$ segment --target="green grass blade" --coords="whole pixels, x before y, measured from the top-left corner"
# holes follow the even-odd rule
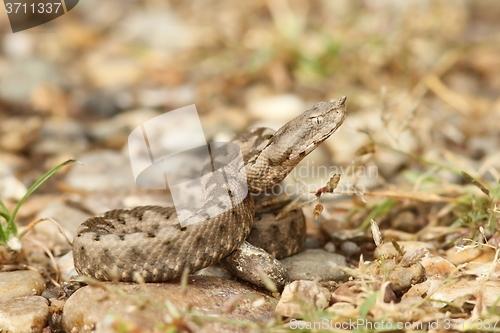
[[[0,220],[0,244],[3,243],[5,243],[8,239],[5,232],[4,231],[4,226],[2,222]],[[10,216],[6,213],[2,211],[0,211],[0,216],[4,218],[6,221],[7,222],[9,220]]]
[[[17,235],[17,227],[14,221],[16,215],[19,209],[24,202],[28,199],[30,195],[48,179],[63,167],[68,164],[77,161],[74,159],[70,159],[53,168],[48,171],[31,186],[23,197],[18,203],[14,209],[10,217],[10,220],[8,224],[8,230],[9,234]]]
[[[4,212],[8,214],[9,213],[7,208],[3,202],[4,201],[0,200],[0,212]]]
[[[367,319],[370,311],[373,306],[375,303],[379,294],[379,292],[374,292],[366,298],[359,308],[360,317],[364,319]]]

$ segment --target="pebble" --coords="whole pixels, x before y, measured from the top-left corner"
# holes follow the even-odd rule
[[[42,333],[48,322],[49,308],[47,300],[40,296],[30,296],[26,297],[17,297],[0,303],[0,332],[17,333]]]
[[[143,285],[121,283],[118,287],[110,283],[102,283],[103,288],[87,286],[76,291],[67,301],[64,307],[62,325],[67,332],[77,332],[84,333],[97,331],[101,333],[114,332],[116,327],[121,324],[130,331],[152,331],[160,324],[173,328],[181,324],[189,327],[188,331],[203,332],[248,332],[248,328],[235,321],[244,321],[255,330],[259,328],[258,323],[268,322],[273,316],[273,310],[277,303],[275,299],[235,281],[203,276],[189,276],[186,290],[178,283],[147,284]],[[191,316],[193,312],[200,315]],[[234,320],[233,324],[227,321]]]
[[[109,119],[102,119],[91,124],[89,129],[89,133],[94,140],[99,141],[108,142],[112,140],[117,140],[117,138],[124,143],[126,142],[131,131],[145,122],[154,118],[160,114],[159,112],[146,108],[142,108],[118,114]]]
[[[266,288],[272,291],[282,291],[288,279],[285,267],[269,253],[245,241],[240,247],[222,260],[221,263],[231,274],[245,281],[247,281],[262,288]],[[270,286],[269,282],[273,283]]]
[[[60,272],[61,280],[64,281],[68,281],[74,276],[78,275],[74,267],[73,252],[71,251],[64,255],[56,258],[56,260],[57,266]]]
[[[415,233],[423,226],[419,226],[416,214],[410,211],[402,211],[392,218],[392,227],[397,230],[399,230],[410,233]]]
[[[99,115],[101,117],[109,117],[116,114],[119,110],[118,105],[119,94],[117,97],[113,92],[105,90],[99,90],[95,91],[88,91],[84,97],[83,104],[86,111]],[[102,71],[101,73],[95,75],[102,75]],[[102,64],[99,66],[103,66]]]
[[[404,249],[407,255],[411,255],[414,252],[423,249],[434,249],[434,246],[432,244],[423,242],[415,241],[398,241],[399,246]],[[381,258],[382,256],[387,257],[394,257],[398,255],[397,251],[394,247],[392,243],[388,242],[383,244],[376,248],[374,255],[375,258]]]
[[[33,90],[37,85],[48,82],[59,85],[62,81],[59,75],[57,68],[44,59],[32,57],[18,59],[10,62],[8,67],[6,67],[4,72],[0,81],[0,97],[6,101],[13,103],[26,103],[29,99]]]
[[[463,249],[455,247],[451,248],[446,251],[446,258],[456,265],[459,265],[464,263],[468,263],[472,261],[477,262],[490,262],[494,261],[495,255],[495,251],[485,246],[486,247],[482,247],[468,248]]]
[[[138,91],[138,104],[145,107],[157,107],[168,106],[181,107],[195,103],[196,95],[195,87],[190,84],[180,86],[169,88],[164,88],[164,87],[152,89],[143,89]]]
[[[308,249],[308,250],[293,256],[281,260],[281,263],[284,265],[288,272],[290,281],[301,280],[335,281],[345,280],[348,276],[339,268],[347,265],[345,257],[341,255],[332,253],[319,249]]]
[[[99,53],[94,53],[88,57],[85,63],[85,71],[93,85],[104,88],[102,91],[97,91],[92,94],[92,98],[97,98],[95,106],[99,106],[101,102],[106,102],[103,105],[111,108],[102,110],[111,111],[118,106],[118,96],[115,92],[115,87],[132,86],[139,80],[141,73],[141,69],[137,59],[128,57],[122,53],[114,53],[104,49]],[[103,112],[98,113],[104,116]],[[99,98],[105,98],[100,101]],[[89,106],[93,104],[86,104]]]
[[[2,44],[3,50],[8,58],[13,59],[22,58],[27,57],[32,55],[35,43],[35,39],[33,35],[25,34],[6,34],[3,40]]]
[[[28,270],[18,270],[20,271],[4,272],[0,272],[0,302],[4,302],[16,297],[42,295],[41,294],[46,287],[44,278],[36,271]]]
[[[299,280],[287,285],[282,294],[279,302],[275,310],[276,314],[287,317],[295,317],[302,314],[309,312],[312,305],[315,309],[323,310],[329,306],[331,296],[331,292],[326,288],[314,281],[309,281]]]
[[[35,145],[34,150],[39,154],[57,155],[64,153],[78,154],[87,149],[89,144],[88,140],[85,136],[85,130],[80,122],[68,119],[49,119],[44,121],[41,127],[41,136],[39,141]]]
[[[3,200],[12,199],[18,202],[26,194],[27,190],[26,186],[18,179],[12,174],[10,168],[6,165],[0,163],[0,197]]]
[[[85,153],[77,157],[77,160],[85,165],[75,164],[68,173],[65,180],[68,185],[74,189],[88,192],[99,191],[108,192],[117,190],[122,191],[132,190],[136,188],[130,165],[130,160],[124,155],[111,150],[93,150],[93,151]]]
[[[271,121],[275,121],[284,123],[304,112],[307,108],[302,100],[298,96],[290,94],[279,95],[250,99],[247,108],[252,116],[258,119],[265,119]]]
[[[431,304],[436,308],[440,308],[445,307],[447,303],[457,302],[454,304],[475,303],[478,297],[485,308],[491,307],[496,305],[500,296],[500,281],[497,280],[493,281],[489,280],[465,279],[456,280],[449,284],[443,284],[441,277],[437,279],[431,279],[413,288],[407,293],[413,295],[421,295],[429,299],[435,300]]]
[[[134,11],[132,15],[128,15],[115,29],[117,38],[122,42],[134,44],[139,44],[149,49],[164,50],[172,50],[189,47],[207,41],[204,36],[207,29],[202,28],[185,24],[180,17],[167,10],[151,10],[147,11]],[[162,33],[151,33],[157,31]]]
[[[89,0],[85,1],[80,1],[77,8],[80,19],[83,21],[85,29],[91,27],[98,29],[98,31],[104,31],[107,29],[116,28],[116,26],[127,12],[127,6],[120,6],[120,1],[112,0],[104,3],[99,0]],[[130,10],[134,10],[134,6],[131,6]],[[99,6],[100,10],[96,11]]]
[[[392,290],[397,294],[402,294],[409,290],[413,286],[426,280],[426,272],[424,267],[418,262],[412,263],[411,265],[405,266],[401,265],[400,262],[393,259],[385,259],[382,261],[372,261],[369,265],[362,268],[362,272],[375,276],[384,276],[385,279],[391,283]]]
[[[81,211],[58,202],[54,202],[49,204],[41,211],[37,214],[36,218],[43,218],[48,217],[52,218],[60,224],[67,238],[71,240],[76,233],[78,226],[91,216]],[[47,220],[39,223],[33,228],[34,233],[37,234],[37,238],[41,239],[56,255],[66,252],[71,248],[66,239],[61,233],[57,225],[51,221]]]
[[[39,138],[39,134],[42,123],[41,119],[37,117],[11,117],[0,122],[0,150],[4,150],[9,152],[18,153],[28,149],[29,146]]]
[[[361,251],[360,247],[354,242],[350,241],[346,241],[342,243],[340,247],[341,251],[344,253],[348,256],[353,256],[359,254]]]

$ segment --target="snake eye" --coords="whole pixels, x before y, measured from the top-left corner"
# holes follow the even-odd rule
[[[318,126],[323,124],[324,121],[324,117],[322,116],[317,116],[309,118],[313,124],[314,125]]]

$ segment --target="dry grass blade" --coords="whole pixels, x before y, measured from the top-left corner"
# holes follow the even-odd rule
[[[464,171],[461,172],[461,173],[464,180],[471,184],[476,186],[477,187],[485,194],[489,197],[490,197],[490,191],[482,184],[477,180]]]

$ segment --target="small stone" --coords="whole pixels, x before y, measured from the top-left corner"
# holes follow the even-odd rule
[[[64,281],[68,281],[74,276],[78,275],[74,267],[73,252],[71,251],[64,255],[56,258],[57,268],[58,266],[61,276],[61,280]]]
[[[286,270],[280,262],[267,252],[245,241],[241,246],[221,261],[221,264],[233,275],[243,280],[263,288],[266,288],[272,291],[283,290],[285,284],[288,280]],[[268,284],[272,282],[272,287]]]
[[[135,328],[139,331],[153,331],[160,324],[164,325],[175,321],[180,322],[194,332],[240,332],[242,327],[237,324],[224,323],[209,318],[216,316],[229,320],[247,321],[260,323],[269,321],[273,316],[273,309],[278,301],[247,286],[234,281],[204,276],[189,276],[187,289],[177,283],[152,283],[143,285],[122,283],[117,286],[111,283],[105,283],[107,288],[86,286],[76,291],[66,302],[64,307],[62,325],[67,332],[89,333],[95,331],[103,333],[116,332],[114,328],[119,324],[128,325],[129,331]],[[192,312],[201,313],[206,316],[191,317]]]
[[[286,94],[268,97],[251,99],[248,105],[248,110],[252,116],[258,119],[264,119],[284,122],[294,118],[306,110],[305,104],[297,95]]]
[[[91,216],[81,211],[58,202],[49,204],[41,211],[37,214],[36,218],[45,218],[50,217],[60,224],[67,238],[71,240],[79,225]],[[56,255],[67,252],[71,248],[66,239],[57,225],[51,221],[46,220],[39,223],[33,228],[33,232],[43,241],[45,245],[49,247]]]
[[[477,262],[481,261],[482,262],[489,262],[494,261],[495,251],[491,249],[486,247],[482,248],[479,247],[462,249],[455,247],[446,250],[446,258],[456,265],[467,263],[472,261]],[[479,256],[483,256],[482,260],[478,260]]]
[[[354,242],[350,241],[346,241],[341,244],[341,251],[348,256],[352,256],[360,253],[361,250],[359,246]]]
[[[14,175],[10,173],[7,167],[0,166],[0,197],[2,200],[11,199],[18,201],[26,194],[27,190],[26,186],[18,179]]]
[[[89,191],[101,191],[106,192],[118,190],[123,191],[136,189],[136,187],[130,166],[130,160],[125,156],[112,150],[96,150],[82,154],[76,158],[85,165],[75,164],[66,176],[66,181],[69,186],[76,190]]]
[[[40,295],[44,291],[46,286],[43,277],[38,272],[30,270],[19,270],[21,271],[3,272],[0,273],[0,302],[7,301],[16,297]]]
[[[85,136],[85,132],[81,123],[79,122],[67,119],[62,119],[52,120],[48,119],[42,124],[40,140],[35,145],[34,150],[39,154],[50,154],[55,155],[65,153],[71,153],[73,156],[87,149],[88,145],[88,141]]]
[[[392,225],[394,229],[401,230],[410,233],[415,233],[419,230],[421,226],[418,225],[417,217],[416,216],[413,212],[409,211],[403,211],[399,213],[392,219]]]
[[[49,311],[48,303],[46,299],[40,296],[29,296],[25,297],[17,297],[0,303],[0,331],[12,333],[24,333],[28,332],[33,333],[41,333],[48,321]]]
[[[285,287],[279,302],[275,310],[276,314],[287,317],[294,317],[306,313],[311,305],[317,309],[322,310],[328,307],[331,299],[331,292],[326,288],[316,282],[300,280],[299,281],[295,281]]]
[[[39,138],[39,134],[42,123],[40,118],[36,117],[11,117],[0,122],[0,149],[17,153],[26,150],[33,142]]]
[[[415,241],[397,241],[398,244],[403,250],[407,255],[409,255],[416,251],[423,249],[434,249],[434,246],[432,244],[423,242]],[[399,255],[397,250],[396,250],[391,242],[389,242],[381,245],[382,246],[377,247],[374,253],[374,258],[381,258],[382,256],[390,258],[394,257]]]
[[[147,11],[137,11],[121,20],[119,25],[116,30],[119,40],[125,43],[140,44],[150,49],[163,50],[170,50],[189,47],[196,45],[207,43],[206,33],[208,29],[186,24],[182,19],[171,11],[165,10],[149,10]],[[160,35],[151,31],[161,31]]]
[[[27,34],[6,34],[3,40],[3,49],[5,53],[8,57],[12,59],[21,58],[27,57],[32,55],[35,44],[36,38],[31,35]]]
[[[48,82],[56,85],[60,85],[62,81],[57,70],[56,66],[41,58],[27,57],[10,62],[3,73],[0,82],[0,95],[2,99],[12,103],[24,103],[29,100],[31,94],[37,85]]]
[[[391,282],[392,289],[395,293],[400,295],[403,294],[413,286],[426,280],[426,272],[424,267],[418,261],[408,266],[402,266],[394,259],[386,259],[382,261],[376,261],[372,262],[367,266],[362,269],[363,272],[375,276],[385,276],[386,280]]]
[[[92,113],[99,115],[101,117],[109,117],[115,114],[119,111],[118,100],[119,97],[109,91],[103,90],[98,90],[96,91],[91,91],[86,94],[83,102],[85,110]],[[103,74],[102,71],[97,75],[101,76]],[[98,66],[103,66],[106,64],[101,64]]]
[[[161,114],[151,109],[144,108],[121,113],[109,119],[102,119],[91,124],[89,131],[92,138],[97,141],[101,141],[105,142],[116,141],[126,142],[128,137],[132,130],[146,122]]]
[[[280,261],[284,265],[288,272],[290,281],[301,280],[313,280],[317,279],[319,281],[338,281],[346,279],[347,275],[339,268],[346,265],[346,261],[345,257],[337,254],[327,252],[320,249],[310,249],[303,252]]]
[[[184,85],[179,87],[167,88],[163,87],[154,89],[143,89],[138,92],[139,105],[146,107],[151,107],[176,106],[181,107],[187,105],[193,104],[196,97],[196,93],[194,87],[191,85]]]

